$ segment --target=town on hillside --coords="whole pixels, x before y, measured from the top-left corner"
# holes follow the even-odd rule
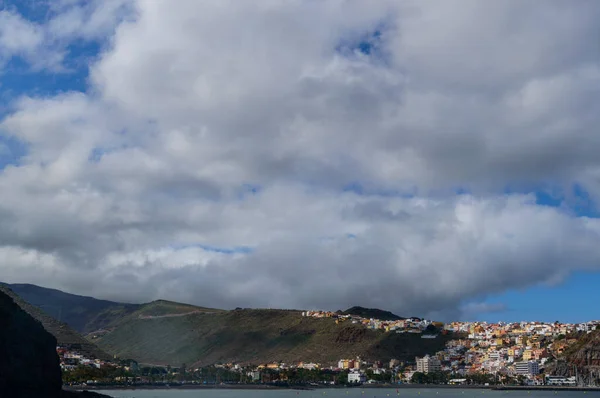
[[[374,358],[342,358],[336,363],[324,364],[307,361],[298,363],[229,364],[216,364],[202,368],[188,368],[184,365],[173,367],[165,367],[139,364],[133,360],[115,359],[111,361],[104,361],[94,358],[87,358],[77,351],[77,347],[57,347],[65,382],[72,384],[152,384],[176,383],[207,384],[242,383],[310,384],[322,385],[380,383],[458,384],[493,385],[497,384],[526,385],[582,386],[583,382],[575,368],[569,368],[568,374],[554,374],[558,358],[582,336],[600,327],[600,321],[592,321],[578,324],[562,323],[526,322],[510,323],[460,322],[443,323],[417,318],[412,318],[389,321],[325,311],[303,311],[300,316],[317,318],[340,325],[348,322],[386,333],[415,333],[426,339],[436,339],[440,334],[451,335],[442,351],[416,358],[412,361],[391,360],[385,363]]]

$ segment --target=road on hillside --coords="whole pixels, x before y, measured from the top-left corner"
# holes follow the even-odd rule
[[[201,314],[213,314],[216,312],[208,312],[198,310],[185,313],[177,314],[155,315],[139,315],[138,319],[151,319],[166,318],[189,316],[188,315],[203,313]]]

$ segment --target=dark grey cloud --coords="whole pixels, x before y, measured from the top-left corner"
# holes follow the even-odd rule
[[[504,194],[508,186],[528,192],[545,187],[567,191],[576,183],[595,201],[600,193],[600,139],[594,132],[599,120],[600,59],[596,43],[600,5],[592,1],[533,4],[521,2],[380,2],[367,5],[358,1],[262,3],[171,1],[95,3],[86,10],[55,9],[64,24],[28,25],[37,45],[49,49],[47,34],[65,25],[61,41],[84,37],[103,37],[111,43],[91,66],[90,92],[42,98],[22,98],[0,124],[0,132],[28,143],[29,152],[19,166],[0,170],[0,279],[31,282],[107,298],[136,301],[166,298],[219,307],[247,306],[338,309],[353,305],[378,306],[406,315],[455,316],[493,310],[479,304],[487,295],[546,282],[558,283],[573,270],[598,270],[598,220],[575,216],[567,208],[536,206],[534,195]],[[336,49],[350,38],[362,37],[380,28],[379,50],[371,54]],[[342,190],[352,185],[365,187],[361,194]],[[454,195],[457,188],[469,189],[471,195]],[[123,21],[124,6],[135,19]],[[22,23],[16,16],[1,16]]]

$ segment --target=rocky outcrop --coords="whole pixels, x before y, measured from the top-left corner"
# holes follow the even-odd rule
[[[66,398],[107,397],[93,392],[68,392],[62,390],[62,384],[59,360],[56,350],[56,340],[54,336],[45,330],[41,323],[36,320],[15,303],[11,297],[0,291],[0,397],[15,398]]]
[[[52,398],[60,396],[62,387],[61,373],[58,356],[56,352],[56,339],[44,329],[42,325],[26,313],[8,296],[0,291],[0,397],[29,397]]]
[[[580,368],[600,368],[600,330],[597,330],[588,334],[579,341],[573,351],[569,352],[568,362]]]
[[[563,355],[556,360],[546,365],[544,373],[562,376],[577,376],[578,383],[585,385],[597,385],[600,381],[600,329],[584,335],[579,340],[568,348]]]
[[[68,325],[53,318],[39,308],[26,302],[6,285],[0,284],[0,291],[7,295],[24,311],[36,320],[40,322],[46,331],[47,331],[55,337],[59,345],[65,347],[69,347],[83,354],[87,357],[108,360],[113,357],[101,350],[93,344],[88,341],[82,336]]]

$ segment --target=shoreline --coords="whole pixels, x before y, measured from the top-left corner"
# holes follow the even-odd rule
[[[534,390],[541,391],[596,391],[600,392],[600,387],[588,387],[566,386],[492,386],[491,390],[502,391],[511,391],[509,390],[518,391],[523,391],[527,390],[534,391]]]

